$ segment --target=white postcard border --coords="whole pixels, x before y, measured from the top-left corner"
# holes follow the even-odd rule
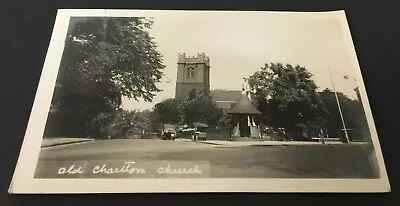
[[[356,74],[364,108],[367,117],[380,172],[380,178],[376,179],[287,179],[273,178],[269,179],[251,178],[225,178],[189,179],[74,179],[56,179],[34,179],[34,174],[40,151],[43,134],[52,97],[63,50],[70,17],[77,16],[102,16],[115,17],[176,15],[187,14],[187,11],[145,10],[78,10],[62,9],[58,11],[49,47],[34,102],[20,154],[13,178],[8,192],[15,194],[42,193],[145,193],[172,192],[387,192],[391,190],[381,150],[367,95],[344,11],[324,12],[267,12],[272,15],[296,15],[300,17],[325,18],[336,18],[340,21],[348,50]],[[224,11],[253,14],[257,15],[260,12],[252,11]],[[190,11],[197,13],[217,11]]]

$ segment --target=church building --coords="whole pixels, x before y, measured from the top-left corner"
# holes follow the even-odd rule
[[[203,53],[198,53],[197,56],[188,56],[184,53],[178,55],[177,78],[175,94],[175,98],[182,99],[188,97],[190,92],[194,89],[206,89],[210,90],[210,58]],[[227,110],[237,101],[241,94],[241,91],[231,91],[218,89],[216,90],[211,90],[210,94],[213,100],[217,105],[223,109]]]
[[[184,53],[178,56],[177,80],[176,85],[175,98],[180,99],[188,98],[190,92],[194,89],[208,89],[212,98],[215,103],[233,117],[234,120],[237,124],[230,133],[230,138],[243,137],[259,138],[260,133],[259,126],[255,124],[254,117],[261,114],[254,106],[251,102],[247,93],[243,87],[243,91],[230,91],[218,89],[210,91],[210,59],[203,53],[196,56],[188,56]]]
[[[177,77],[175,94],[175,98],[179,99],[188,97],[190,92],[194,89],[210,89],[210,61],[209,57],[205,56],[205,54],[199,54],[195,57],[189,56],[187,57],[184,52],[183,54],[179,54],[178,59]]]

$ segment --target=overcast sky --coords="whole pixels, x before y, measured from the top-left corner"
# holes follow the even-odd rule
[[[240,90],[243,82],[243,78],[252,74],[266,63],[275,62],[298,64],[306,67],[308,71],[314,74],[313,79],[321,89],[332,88],[328,68],[330,66],[337,89],[355,100],[356,95],[353,90],[356,86],[355,77],[341,29],[340,22],[333,18],[318,18],[286,16],[273,14],[260,16],[255,14],[247,15],[237,15],[237,13],[185,13],[172,14],[154,17],[154,25],[150,32],[158,44],[158,49],[162,54],[165,67],[165,76],[159,86],[164,91],[157,94],[152,103],[123,99],[123,107],[128,110],[139,109],[150,109],[157,103],[167,98],[174,97],[177,66],[178,53],[185,53],[191,57],[204,52],[211,59],[210,79],[211,89]],[[350,79],[344,79],[343,75],[348,75]]]

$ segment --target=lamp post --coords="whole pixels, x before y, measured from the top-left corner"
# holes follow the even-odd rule
[[[345,135],[347,143],[351,143],[350,142],[348,134],[345,123],[340,104],[338,96],[336,91],[334,82],[330,68],[329,66],[328,68],[329,73],[331,80],[331,84],[332,82],[333,89],[337,103],[341,119],[343,126],[343,128]]]

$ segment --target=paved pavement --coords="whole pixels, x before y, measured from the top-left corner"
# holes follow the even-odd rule
[[[50,147],[55,146],[68,144],[79,143],[88,141],[92,141],[94,139],[82,138],[46,138],[42,140],[42,144],[41,147]]]
[[[229,147],[237,147],[256,146],[279,146],[300,145],[321,145],[321,143],[319,142],[296,141],[225,141],[211,140],[208,140],[204,141],[198,141],[198,143],[200,143],[218,145]],[[340,142],[330,142],[325,144],[334,145],[340,144],[344,144]]]
[[[256,141],[258,140],[250,141],[233,141],[211,140],[201,140],[196,142],[197,143],[216,145],[223,147],[238,147],[259,146],[284,146],[305,145],[322,145],[322,143],[321,142],[301,141],[280,141],[262,140]],[[326,140],[325,145],[340,145],[344,144],[344,143],[337,141],[327,141]],[[176,141],[192,142],[192,140],[186,139],[176,139]],[[353,142],[350,144],[369,144],[366,142]]]
[[[153,140],[99,140],[95,141],[53,147],[43,148],[40,154],[38,165],[35,176],[39,178],[51,178],[62,165],[67,163],[91,165],[106,162],[114,165],[123,161],[134,161],[140,163],[175,162],[206,163],[209,167],[208,177],[262,178],[372,178],[377,176],[373,162],[374,158],[372,146],[368,144],[348,144],[326,145],[319,144],[307,145],[266,145],[229,147],[222,145],[196,143],[182,140],[173,141]],[[85,177],[96,178],[90,175]]]

